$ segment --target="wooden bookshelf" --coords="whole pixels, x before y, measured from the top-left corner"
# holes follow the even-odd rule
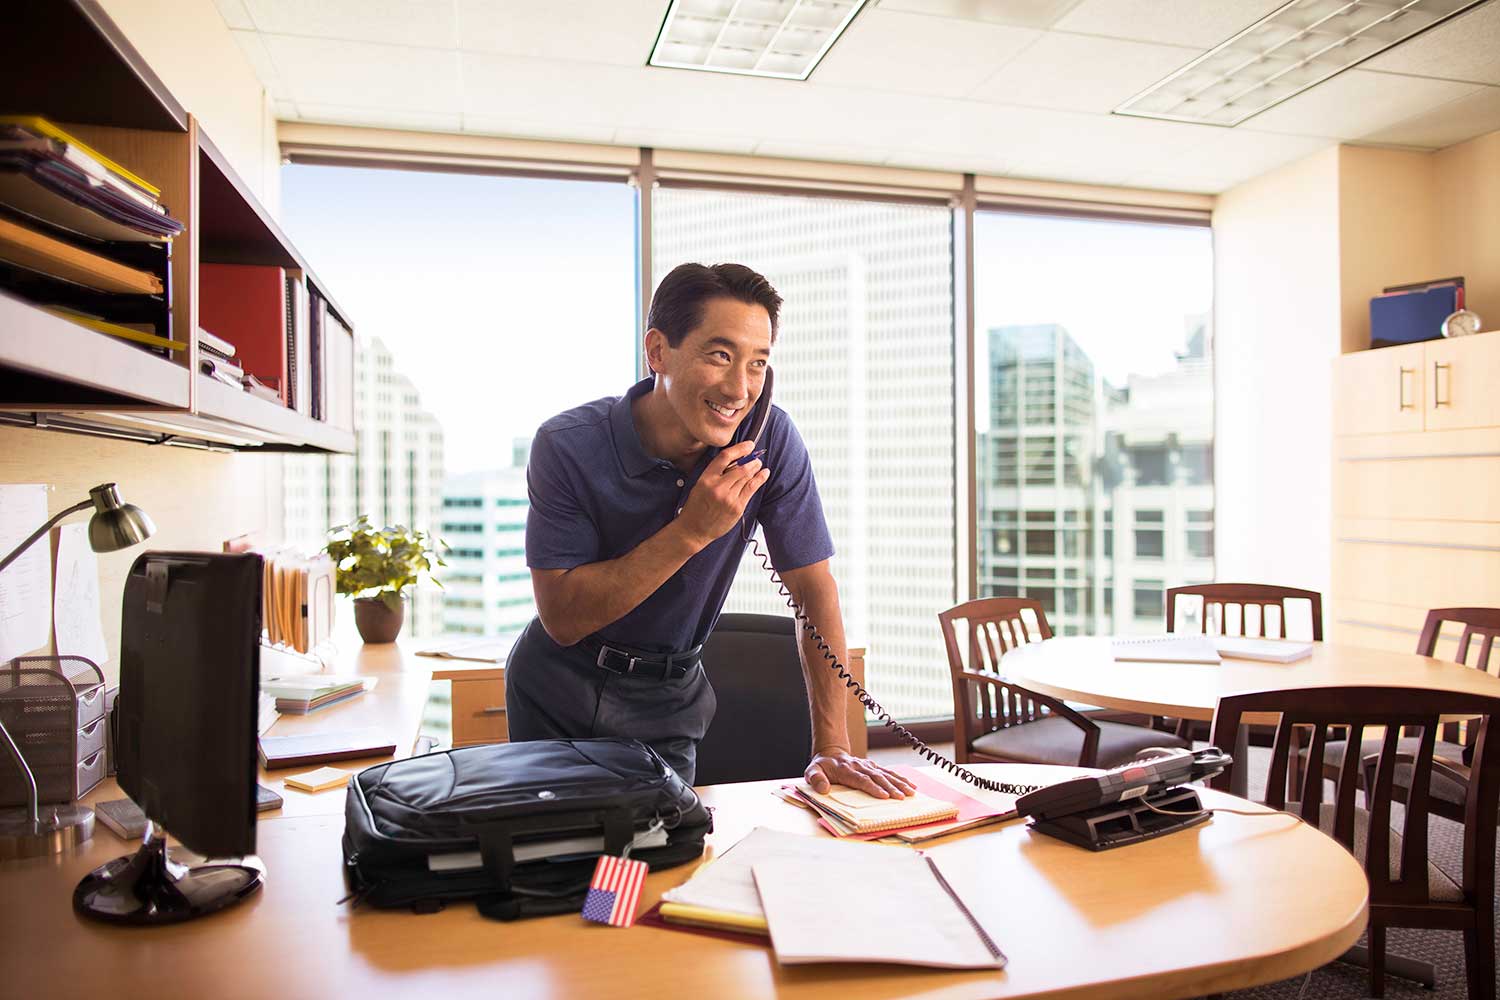
[[[41,114],[162,189],[161,201],[187,229],[171,242],[171,336],[191,346],[166,357],[58,318],[12,295],[0,295],[0,408],[6,424],[26,423],[117,437],[125,430],[144,440],[175,439],[246,450],[352,453],[356,436],[199,374],[197,293],[199,265],[206,262],[268,265],[300,270],[345,322],[349,314],[334,304],[326,288],[195,119],[173,97],[94,0],[55,0],[21,5],[0,40],[0,90],[8,94],[8,110]]]

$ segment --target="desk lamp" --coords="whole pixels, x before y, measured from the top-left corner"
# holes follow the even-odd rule
[[[0,859],[22,858],[54,854],[68,850],[88,840],[92,833],[94,814],[90,808],[73,803],[49,806],[45,816],[39,815],[36,781],[15,740],[0,721],[0,741],[25,778],[30,790],[27,807],[0,809]],[[96,552],[116,551],[141,542],[155,533],[155,525],[141,508],[121,501],[115,483],[106,483],[91,489],[89,498],[63,510],[45,523],[0,561],[0,573],[55,525],[68,516],[93,506],[96,510],[88,526],[90,546]]]

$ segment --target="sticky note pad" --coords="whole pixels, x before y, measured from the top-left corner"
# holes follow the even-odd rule
[[[313,771],[287,777],[284,783],[289,787],[310,792],[317,792],[345,785],[351,772],[333,767],[324,767]]]

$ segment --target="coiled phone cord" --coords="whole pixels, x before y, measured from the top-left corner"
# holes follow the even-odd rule
[[[794,598],[768,556],[760,546],[756,531],[748,525],[742,537],[749,545],[801,627],[816,644],[817,649],[862,706],[922,757],[964,781],[985,790],[1018,796],[1037,790],[1043,786],[991,781],[981,777],[937,752],[889,714],[848,671],[838,659],[825,639],[807,616],[803,606]]]

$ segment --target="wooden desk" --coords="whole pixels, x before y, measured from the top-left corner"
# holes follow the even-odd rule
[[[1011,960],[1004,972],[953,973],[874,964],[780,968],[769,948],[644,926],[625,930],[593,925],[569,915],[504,924],[485,920],[467,903],[430,915],[341,908],[341,817],[285,816],[260,823],[258,844],[268,872],[265,889],[243,905],[188,924],[153,929],[115,928],[83,921],[71,911],[71,889],[87,871],[124,850],[120,840],[98,835],[79,856],[0,865],[0,935],[7,959],[5,992],[20,997],[144,994],[170,997],[507,997],[762,997],[772,995],[832,997],[1066,997],[1170,1000],[1278,980],[1324,964],[1353,944],[1366,923],[1367,882],[1358,864],[1339,845],[1289,816],[1268,813],[1263,816],[1217,815],[1209,824],[1143,844],[1097,855],[1030,832],[1019,822],[951,839],[931,850]],[[770,781],[701,789],[716,817],[709,849],[722,852],[757,824],[812,834],[812,817],[773,798]],[[689,875],[692,865],[653,874],[645,883],[643,908]],[[1238,799],[1204,790],[1205,802],[1259,810]]]
[[[1328,643],[1314,643],[1311,657],[1287,664],[1225,658],[1221,664],[1115,662],[1108,637],[1063,637],[1017,647],[1001,657],[1000,672],[1021,685],[1052,696],[1125,711],[1210,721],[1220,696],[1257,690],[1335,686],[1383,685],[1500,696],[1500,679],[1458,663],[1410,654]],[[1246,724],[1273,724],[1276,716],[1246,716]]]

